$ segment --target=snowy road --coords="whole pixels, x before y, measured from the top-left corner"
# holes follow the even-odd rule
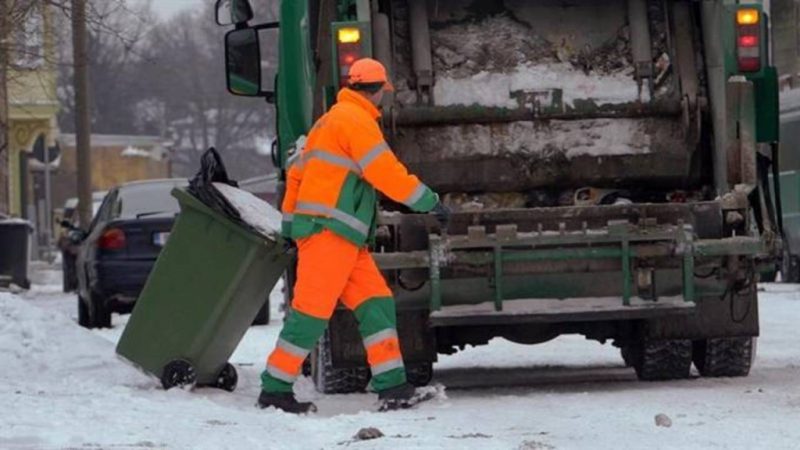
[[[739,379],[699,379],[661,383],[638,382],[632,370],[624,367],[616,349],[569,335],[543,345],[527,347],[496,339],[489,345],[442,358],[436,366],[436,382],[447,387],[446,395],[415,410],[381,414],[375,412],[374,394],[322,395],[315,392],[307,379],[297,385],[301,397],[314,399],[321,411],[312,417],[298,417],[254,408],[259,372],[277,334],[279,322],[251,328],[232,359],[239,369],[240,383],[234,394],[205,388],[193,392],[161,390],[157,381],[128,366],[113,354],[126,317],[115,316],[112,330],[88,331],[76,325],[75,297],[60,293],[56,274],[44,272],[32,291],[18,296],[0,292],[0,416],[0,449],[121,448],[276,448],[397,448],[563,449],[580,448],[798,448],[800,440],[800,348],[796,324],[800,316],[800,286],[766,285],[762,297],[762,333],[756,365],[750,377]],[[371,441],[352,441],[352,437],[361,427],[377,427],[387,436]],[[671,428],[657,427],[653,418],[664,413],[674,422]]]

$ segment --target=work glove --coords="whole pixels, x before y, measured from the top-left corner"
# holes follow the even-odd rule
[[[441,230],[447,230],[449,224],[451,213],[450,209],[441,202],[438,202],[431,212],[435,217],[439,223]]]

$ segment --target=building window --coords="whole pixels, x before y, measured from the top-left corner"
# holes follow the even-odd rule
[[[16,57],[14,61],[16,68],[33,69],[40,67],[44,61],[44,40],[43,29],[44,23],[41,8],[32,2],[22,2],[28,4],[20,13],[19,27],[16,31],[16,46],[15,50]]]

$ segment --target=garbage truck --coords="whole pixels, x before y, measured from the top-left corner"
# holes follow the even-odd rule
[[[432,217],[382,199],[372,250],[396,297],[400,340],[410,382],[421,386],[431,380],[437,355],[450,354],[500,338],[523,344],[542,343],[570,333],[615,346],[640,380],[688,379],[693,364],[701,377],[747,376],[754,360],[759,329],[757,277],[778,265],[783,246],[780,207],[774,200],[778,177],[769,177],[777,169],[779,115],[777,75],[770,62],[769,12],[761,2],[661,0],[282,0],[277,22],[253,23],[253,7],[248,1],[217,1],[217,23],[234,27],[225,35],[227,86],[231,94],[264,98],[276,107],[277,135],[272,158],[283,174],[316,119],[332,106],[353,61],[372,56],[388,67],[396,91],[383,101],[381,123],[389,145],[403,163],[437,193],[454,214],[443,230]],[[320,392],[362,391],[370,380],[364,352],[352,313],[338,308],[306,367]],[[277,50],[277,74],[265,77],[265,69],[275,63],[262,58],[265,49]],[[286,271],[289,304],[294,271]]]

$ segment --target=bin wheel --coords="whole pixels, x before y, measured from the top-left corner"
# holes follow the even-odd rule
[[[188,362],[184,360],[173,360],[164,367],[161,379],[162,386],[167,390],[173,387],[178,387],[193,386],[196,381],[196,374],[192,365]]]
[[[221,371],[217,377],[215,387],[231,392],[235,391],[238,381],[238,375],[236,370],[234,366],[230,363],[226,363]]]

